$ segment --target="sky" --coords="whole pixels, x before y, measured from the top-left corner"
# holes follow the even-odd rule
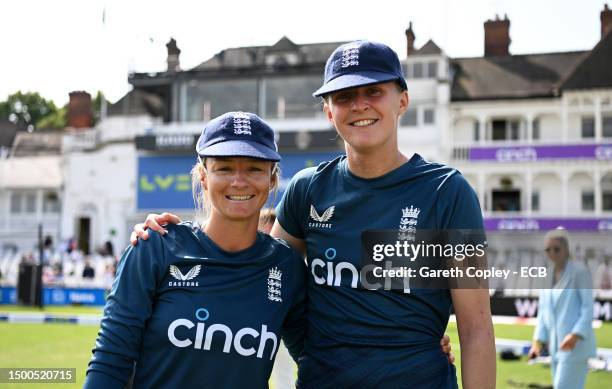
[[[606,0],[299,0],[156,1],[102,0],[5,0],[0,2],[0,34],[3,38],[0,48],[0,101],[18,90],[36,91],[62,105],[67,103],[69,91],[84,90],[93,94],[100,89],[113,103],[130,90],[127,80],[129,72],[151,72],[164,71],[166,67],[166,44],[173,36],[181,50],[181,67],[189,70],[225,48],[259,45],[272,45],[285,35],[297,44],[368,39],[387,43],[404,59],[406,49],[405,30],[411,20],[416,37],[415,46],[420,47],[432,38],[450,57],[471,57],[483,55],[484,21],[506,15],[510,18],[511,54],[520,54],[581,50],[590,50],[600,39],[600,14]]]

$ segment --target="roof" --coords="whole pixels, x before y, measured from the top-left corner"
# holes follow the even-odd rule
[[[410,55],[438,55],[442,53],[442,51],[440,48],[433,40],[429,39],[421,48],[417,50],[413,53]]]
[[[163,116],[164,104],[161,98],[154,94],[145,92],[141,89],[134,89],[125,95],[115,103],[108,107],[108,116],[129,115],[142,115]]]
[[[304,65],[317,64],[321,65],[325,64],[326,60],[337,47],[347,42],[335,42],[308,44],[296,44],[286,37],[283,37],[275,44],[271,46],[259,46],[230,48],[223,50],[191,70],[216,70],[224,68],[247,68],[266,65],[265,59],[267,54],[283,52],[295,52],[298,56],[299,60],[298,65]]]
[[[57,188],[61,187],[62,182],[61,163],[61,157],[57,155],[55,156],[41,156],[16,158],[12,157],[5,160],[0,160],[0,175],[2,178],[2,186],[5,188]]]
[[[18,132],[12,148],[11,155],[15,157],[51,155],[59,155],[61,151],[63,131],[54,130],[52,131],[38,131],[30,133],[26,132]]]
[[[603,37],[593,49],[573,70],[564,81],[562,85],[562,89],[583,89],[612,87],[612,33],[609,33]]]
[[[0,119],[0,148],[3,147],[9,148],[12,146],[13,142],[18,130],[18,128],[16,124],[8,120],[4,119]]]
[[[451,60],[451,65],[455,72],[452,83],[451,100],[455,101],[472,100],[547,97],[556,96],[561,83],[565,78],[590,52],[586,51],[577,51],[575,52],[498,56],[471,58],[460,58]]]
[[[268,52],[280,52],[295,51],[299,51],[299,46],[297,45],[284,35],[277,43],[267,49]]]

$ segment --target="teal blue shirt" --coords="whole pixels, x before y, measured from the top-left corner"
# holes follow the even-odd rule
[[[105,307],[100,329],[86,377],[85,388],[123,388],[134,371],[133,388],[266,388],[282,335],[294,359],[302,352],[305,323],[305,265],[299,254],[282,242],[260,232],[253,247],[232,254],[221,249],[201,230],[182,224],[168,227],[168,233],[163,236],[152,232],[150,238],[125,251],[118,267],[117,276]]]
[[[427,162],[416,154],[400,167],[378,178],[366,179],[355,176],[348,170],[346,157],[341,157],[316,167],[305,169],[294,177],[277,209],[278,221],[288,233],[305,241],[307,249],[308,279],[308,328],[304,356],[300,361],[298,385],[302,388],[453,388],[457,386],[455,370],[440,347],[440,341],[445,331],[451,310],[450,290],[431,289],[409,290],[367,290],[359,283],[359,269],[361,257],[361,232],[368,230],[398,230],[405,210],[410,212],[415,229],[483,229],[482,216],[476,194],[457,170],[441,164]]]

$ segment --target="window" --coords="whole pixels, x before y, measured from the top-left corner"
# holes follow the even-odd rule
[[[520,190],[516,189],[512,189],[510,190],[492,190],[492,201],[493,211],[501,212],[521,211],[520,202]]]
[[[607,116],[602,118],[602,133],[603,137],[608,137],[606,138],[612,137],[612,116]]]
[[[418,78],[423,78],[423,64],[419,62],[417,62],[413,64],[413,78],[417,79]]]
[[[10,212],[15,214],[23,212],[22,211],[22,194],[20,193],[11,193],[10,200]]]
[[[423,119],[425,124],[435,124],[435,110],[432,108],[428,108],[424,110],[424,117]]]
[[[187,121],[201,121],[206,119],[206,116],[215,117],[230,111],[237,111],[258,112],[258,84],[256,79],[247,79],[231,80],[218,80],[196,81],[190,83],[186,85],[186,95],[185,112]],[[304,87],[310,87],[310,84]]]
[[[582,138],[594,138],[595,134],[595,131],[594,118],[590,117],[584,117],[582,118],[581,129],[581,134]]]
[[[25,204],[24,211],[27,213],[35,213],[36,211],[36,197],[35,193],[27,193],[25,196]]]
[[[402,117],[401,122],[402,126],[416,126],[417,124],[417,110],[415,109],[408,109]]]
[[[531,197],[532,210],[535,211],[539,211],[540,209],[540,193],[536,191],[537,192],[533,192]]]
[[[52,192],[48,192],[43,199],[43,212],[46,213],[58,213],[60,209],[60,205],[59,200],[57,193]]]
[[[533,120],[532,125],[532,138],[533,140],[537,140],[540,139],[540,122],[537,118]]]
[[[612,174],[608,173],[603,177],[601,182],[602,194],[602,211],[612,211]]]
[[[519,121],[517,120],[498,119],[492,121],[492,140],[497,141],[502,140],[519,140],[520,138],[521,126]]]
[[[511,129],[510,139],[514,140],[518,140],[519,138],[519,123],[515,121],[514,121],[510,123],[510,131]]]
[[[493,120],[492,125],[492,140],[506,140],[506,121],[504,120]]]
[[[437,62],[429,62],[427,65],[427,73],[429,78],[433,78],[436,79],[438,75],[437,72],[438,66],[437,68],[438,64]]]
[[[612,191],[603,191],[602,194],[602,210],[605,211],[612,211]]]
[[[595,208],[595,199],[594,192],[590,191],[582,191],[581,196],[581,207],[583,211],[593,211]]]
[[[479,141],[480,137],[480,123],[477,121],[474,122],[473,131],[473,140],[475,141]]]
[[[261,88],[265,88],[265,102],[264,109],[266,118],[276,119],[291,118],[313,118],[320,114],[320,108],[318,100],[314,98],[308,93],[304,93],[304,91],[315,90],[319,88],[321,81],[320,76],[294,76],[292,77],[267,77]]]
[[[11,193],[10,198],[10,212],[14,214],[27,213],[36,213],[37,203],[36,193],[32,192],[31,193],[23,192],[21,193]]]

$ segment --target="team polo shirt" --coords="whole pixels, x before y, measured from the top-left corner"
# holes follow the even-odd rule
[[[360,285],[358,271],[361,255],[361,232],[368,230],[398,230],[406,210],[417,229],[483,229],[482,217],[477,197],[465,179],[457,170],[441,164],[427,162],[416,153],[410,160],[398,168],[378,178],[364,179],[356,176],[348,170],[346,156],[303,170],[293,178],[277,209],[278,222],[290,235],[304,240],[307,248],[308,280],[308,328],[304,355],[299,364],[298,384],[299,388],[453,388],[457,386],[455,369],[441,350],[440,341],[446,329],[451,309],[451,297],[448,289],[388,290],[367,290]]]
[[[255,243],[245,250],[231,253],[221,249],[202,231],[186,224],[168,226],[168,233],[163,236],[151,231],[150,238],[125,251],[118,267],[117,276],[107,300],[100,329],[86,377],[85,388],[124,388],[134,370],[133,388],[267,388],[274,359],[282,338],[295,359],[302,350],[305,325],[305,263],[298,253],[284,243],[259,232]]]

